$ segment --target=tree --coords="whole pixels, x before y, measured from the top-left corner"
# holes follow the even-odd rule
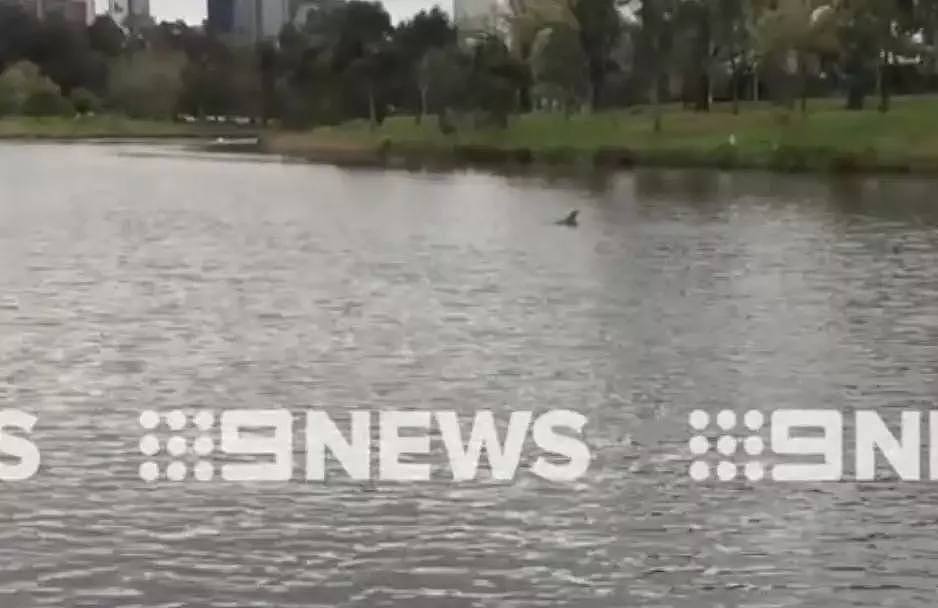
[[[42,25],[34,16],[27,13],[18,6],[0,2],[0,71],[18,61],[31,58],[32,51]]]
[[[841,49],[841,67],[843,71],[847,95],[846,108],[850,110],[860,110],[864,108],[866,96],[871,88],[872,73],[876,71],[877,59],[877,24],[870,13],[849,7],[841,13],[838,25],[838,33]]]
[[[426,115],[435,112],[441,117],[441,124],[445,123],[445,116],[450,108],[460,105],[460,101],[464,96],[468,70],[467,60],[457,47],[452,46],[444,48],[431,48],[420,61],[418,72],[418,81],[421,93],[421,114]]]
[[[886,113],[890,108],[891,102],[888,72],[895,56],[902,54],[913,46],[910,37],[914,30],[914,5],[912,0],[856,0],[857,4],[850,7],[855,11],[865,11],[872,24],[872,37],[876,42],[875,48],[877,56],[876,87],[880,98],[879,111]]]
[[[395,44],[403,55],[412,60],[416,60],[423,56],[429,49],[447,47],[456,43],[456,30],[446,13],[437,6],[429,11],[422,10],[411,19],[405,21],[398,25],[393,35]]]
[[[577,0],[509,0],[507,22],[510,32],[511,51],[517,58],[525,59],[529,56],[536,36],[543,29],[559,24],[563,24],[576,28],[580,27],[573,9]]]
[[[740,79],[743,66],[751,60],[751,47],[753,40],[754,16],[752,4],[744,0],[716,0],[715,38],[717,46],[716,57],[729,65],[731,94],[734,114],[739,114],[739,101],[741,84]]]
[[[387,112],[388,91],[393,75],[387,71],[396,65],[394,51],[390,44],[392,29],[390,16],[380,3],[352,0],[346,3],[326,4],[308,13],[307,20],[298,40],[288,41],[292,44],[284,53],[286,80],[279,88],[288,93],[290,101],[287,105],[295,110],[301,110],[300,98],[306,97],[306,104],[317,106],[317,110],[306,114],[319,114],[326,120],[365,115],[376,125]]]
[[[508,0],[508,13],[505,18],[509,34],[510,50],[516,61],[525,66],[529,65],[534,42],[540,31],[558,25],[566,25],[578,29],[577,19],[573,12],[573,3],[577,0]],[[520,92],[522,109],[530,109],[530,97],[528,87],[524,86]]]
[[[261,110],[261,122],[265,126],[276,112],[276,84],[278,72],[278,53],[275,46],[264,42],[257,50],[258,65],[260,72]]]
[[[177,52],[155,51],[142,51],[118,59],[112,64],[109,91],[109,96],[111,103],[133,117],[146,118],[172,118],[176,113],[183,89],[182,71],[186,63],[186,56]]]
[[[66,95],[74,88],[83,87],[96,91],[104,91],[108,77],[106,59],[90,47],[86,29],[72,24],[57,16],[51,16],[42,22],[36,31],[24,57],[37,64],[43,72],[58,84]]]
[[[126,41],[126,37],[123,31],[109,16],[102,15],[97,17],[87,31],[89,43],[91,48],[105,56],[113,58],[118,56],[122,53]]]
[[[558,102],[568,116],[576,105],[587,96],[590,83],[589,76],[589,60],[580,43],[579,33],[571,28],[561,25],[542,31],[535,43],[532,52],[532,70],[535,83],[541,96]]]
[[[61,97],[60,88],[49,78],[40,72],[39,66],[27,61],[20,61],[9,67],[0,74],[0,115],[23,113],[30,109],[30,104],[35,108],[45,104],[49,99]],[[34,110],[33,113],[42,113]]]
[[[370,128],[375,129],[382,122],[386,112],[384,103],[379,109],[379,96],[382,92],[387,76],[394,71],[395,55],[389,45],[378,43],[365,48],[360,56],[353,60],[346,71],[352,82],[361,86],[364,90],[368,105],[368,113]]]
[[[763,59],[774,66],[782,75],[795,77],[802,114],[807,111],[809,75],[818,72],[824,55],[835,55],[839,49],[837,33],[837,13],[835,7],[818,0],[779,0],[777,7],[764,13],[758,25],[757,38]],[[790,101],[794,97],[789,93],[785,95]]]
[[[424,63],[435,51],[456,45],[456,30],[445,13],[435,6],[431,11],[421,11],[412,19],[404,22],[398,26],[393,35],[393,42],[400,69],[399,78],[405,85],[405,91],[402,96],[406,103],[410,91],[417,90],[419,97],[416,114],[416,119],[419,124],[427,111],[427,95],[431,83],[428,78],[428,66]]]
[[[714,3],[708,0],[684,0],[676,4],[673,20],[674,24],[674,54],[680,61],[682,72],[683,96],[685,103],[693,102],[695,110],[709,111],[712,97],[712,78],[716,57],[714,40],[715,18]]]
[[[481,112],[482,124],[503,128],[507,127],[509,117],[518,107],[518,96],[521,89],[529,85],[529,71],[526,65],[517,60],[501,40],[494,36],[485,36],[474,46],[467,86],[467,105]]]
[[[379,2],[369,2],[358,0],[350,0],[348,3],[332,12],[327,20],[333,28],[330,51],[333,59],[333,68],[340,72],[356,61],[373,52],[378,45],[388,41],[393,31],[390,15]]]
[[[930,46],[929,52],[926,59],[926,64],[928,69],[928,73],[932,76],[938,75],[938,0],[918,0],[915,4],[915,10],[916,20],[921,29],[924,42]]]
[[[653,114],[653,129],[656,133],[662,130],[663,125],[660,101],[662,80],[666,70],[670,65],[673,48],[673,30],[678,0],[641,0],[637,15],[641,25],[638,59],[646,67],[649,84],[649,93]]]
[[[571,0],[575,3],[573,10],[579,29],[580,42],[588,60],[588,71],[590,83],[590,105],[594,108],[603,102],[603,94],[608,73],[613,65],[611,59],[612,53],[620,39],[623,29],[622,19],[616,6],[616,0]]]

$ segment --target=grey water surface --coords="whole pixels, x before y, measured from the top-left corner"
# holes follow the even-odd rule
[[[905,177],[828,178],[752,173],[645,171],[590,177],[346,170],[246,155],[223,156],[170,145],[0,144],[0,408],[22,409],[40,418],[30,438],[42,452],[42,469],[30,481],[0,483],[0,607],[219,608],[365,607],[886,606],[932,608],[938,601],[938,482],[791,484],[745,481],[696,483],[689,479],[688,412],[788,408],[878,409],[886,418],[902,409],[928,410],[938,392],[938,181]],[[336,469],[325,484],[304,481],[301,453],[291,483],[142,482],[139,413],[285,407],[298,417],[297,452],[302,452],[302,412],[323,409],[339,421],[353,409],[494,410],[502,421],[514,410],[573,409],[589,418],[583,434],[594,458],[586,476],[567,484],[545,482],[523,467],[514,482],[451,482],[439,442],[434,439],[434,479],[428,483],[353,482]],[[574,207],[582,211],[578,230],[552,225]]]

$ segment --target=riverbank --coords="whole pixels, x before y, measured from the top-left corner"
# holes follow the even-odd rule
[[[515,118],[506,130],[462,130],[452,135],[441,134],[434,118],[418,125],[412,117],[393,117],[375,131],[362,121],[304,132],[276,132],[263,135],[261,144],[263,151],[341,165],[422,166],[490,164],[507,165],[579,165],[603,167],[658,166],[764,169],[785,171],[846,172],[879,171],[925,173],[938,173],[938,98],[921,97],[897,99],[891,112],[883,114],[874,109],[857,112],[844,111],[840,100],[812,100],[808,114],[785,112],[766,104],[748,105],[736,116],[728,106],[718,105],[711,113],[697,113],[674,107],[665,108],[662,133],[653,133],[651,111],[646,108],[573,116],[568,119],[556,114],[533,114]]]
[[[186,138],[224,137],[249,137],[258,135],[258,130],[228,125],[191,124],[166,121],[137,120],[119,116],[106,115],[102,116],[69,118],[63,117],[30,117],[12,116],[0,118],[0,139],[55,139],[60,140],[109,139]]]

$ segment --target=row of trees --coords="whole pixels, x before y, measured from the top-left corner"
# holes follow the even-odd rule
[[[654,81],[676,71],[684,77],[685,96],[690,98],[695,108],[707,111],[717,89],[733,100],[737,112],[740,97],[767,94],[780,103],[793,104],[799,97],[804,110],[810,93],[829,94],[839,91],[846,93],[848,109],[862,109],[866,96],[875,91],[880,97],[880,109],[888,112],[891,87],[898,86],[909,92],[926,88],[937,69],[934,43],[938,34],[938,3],[934,0],[666,0],[644,1],[635,0],[625,3],[634,6],[640,28],[637,39]]]
[[[55,18],[39,20],[14,5],[0,3],[0,114],[20,113],[37,115],[86,113],[103,109],[136,117],[168,119],[184,114],[215,114],[255,116],[260,114],[260,74],[256,50],[232,48],[215,37],[181,23],[143,23],[131,31],[124,30],[106,16],[99,17],[86,28]]]
[[[137,116],[238,115],[299,125],[331,123],[358,117],[378,123],[391,112],[437,116],[444,132],[457,128],[462,120],[503,126],[512,112],[545,108],[566,111],[647,103],[655,107],[655,128],[661,128],[661,102],[679,100],[697,111],[708,111],[715,98],[730,101],[737,112],[743,99],[769,98],[776,103],[806,108],[809,95],[844,93],[849,109],[863,108],[868,96],[876,92],[881,110],[888,111],[893,90],[910,92],[927,88],[938,69],[938,0],[507,0],[504,13],[487,32],[458,32],[446,14],[438,9],[422,12],[395,26],[381,3],[356,0],[317,0],[301,26],[287,25],[278,40],[253,48],[232,48],[210,31],[177,23],[141,25],[128,34],[104,16],[87,28],[76,28],[58,20],[38,21],[14,7],[0,4],[0,111],[40,112],[65,107],[105,107]],[[55,95],[68,103],[51,103]]]
[[[502,123],[507,111],[548,107],[569,111],[644,103],[655,106],[655,128],[661,129],[660,102],[679,99],[695,110],[708,112],[715,98],[730,101],[735,112],[741,111],[740,100],[767,98],[782,105],[807,107],[808,96],[844,94],[850,109],[863,108],[869,95],[877,93],[881,111],[889,111],[891,91],[918,92],[931,87],[938,69],[938,0],[507,0],[506,10],[491,32],[473,36],[473,44],[457,43],[457,33],[441,11],[423,12],[393,29],[381,4],[324,2],[303,27],[285,30],[272,79],[308,98],[376,120],[390,107],[416,114],[446,115],[447,110],[468,110]],[[348,96],[343,104],[325,100],[341,89]],[[310,119],[335,120],[326,112]]]
[[[808,96],[844,93],[848,109],[863,109],[867,95],[878,94],[880,111],[889,111],[891,91],[919,92],[933,87],[938,68],[938,0],[532,0],[509,0],[511,9],[506,18],[516,54],[531,63],[536,81],[549,73],[549,83],[564,87],[567,97],[592,106],[645,103],[654,105],[655,129],[661,129],[660,101],[679,99],[697,111],[709,111],[714,98],[731,101],[734,113],[740,111],[740,100],[766,98],[788,107],[799,103],[806,111]],[[555,45],[538,46],[539,37],[557,38]],[[539,61],[556,67],[550,70],[538,69]],[[556,69],[563,65],[577,67],[563,72]]]

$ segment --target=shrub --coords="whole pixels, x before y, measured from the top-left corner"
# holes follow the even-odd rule
[[[74,114],[75,109],[71,102],[56,92],[48,91],[39,91],[31,95],[22,106],[22,113],[29,116],[70,116]]]
[[[152,51],[142,51],[115,61],[111,70],[109,95],[111,103],[133,117],[142,118],[170,118],[175,116],[183,88],[182,71],[186,61],[185,56],[180,53],[171,53]]]
[[[78,88],[73,90],[70,99],[75,111],[83,115],[96,113],[100,111],[102,105],[99,97],[87,89],[83,88]]]
[[[20,109],[20,105],[16,93],[9,87],[0,82],[0,117],[5,115],[17,113]]]
[[[0,114],[12,114],[25,112],[27,104],[32,97],[60,97],[60,89],[53,81],[41,73],[39,67],[32,63],[25,61],[21,61],[7,68],[0,76]],[[46,103],[41,101],[33,103]]]
[[[716,167],[723,169],[730,169],[736,167],[739,161],[739,151],[735,143],[731,143],[727,142],[719,145],[707,154],[706,161]]]

